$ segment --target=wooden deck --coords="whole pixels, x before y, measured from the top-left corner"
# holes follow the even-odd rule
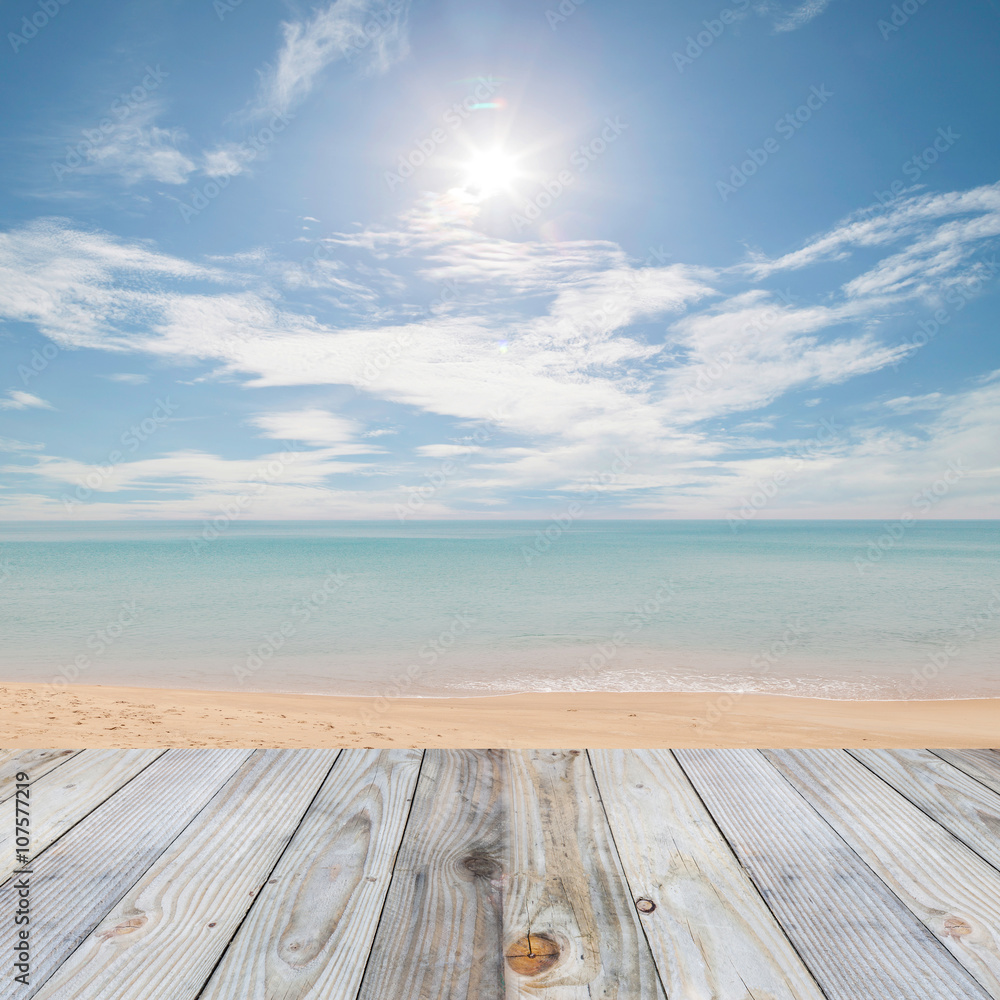
[[[49,1000],[528,1000],[1000,1000],[1000,751],[861,750],[499,751],[177,749],[0,752],[0,905],[4,967],[0,997]],[[32,776],[31,975],[28,987],[12,981],[14,888],[13,799],[16,772]]]

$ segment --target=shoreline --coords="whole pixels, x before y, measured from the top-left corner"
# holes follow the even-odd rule
[[[12,680],[0,681],[0,686],[33,688],[43,691],[47,697],[57,693],[82,689],[148,691],[168,695],[172,693],[227,697],[328,699],[332,701],[357,702],[400,701],[419,702],[492,700],[501,698],[626,696],[633,697],[685,697],[714,699],[729,698],[736,700],[753,697],[786,698],[798,701],[862,704],[912,704],[924,701],[929,703],[974,702],[1000,700],[1000,694],[940,695],[924,698],[885,697],[872,695],[842,696],[783,690],[764,691],[754,690],[739,691],[726,689],[697,690],[611,689],[578,690],[552,689],[449,692],[442,694],[413,693],[402,696],[382,694],[341,693],[333,694],[310,690],[266,689],[241,686],[237,688],[180,687],[143,684],[92,683],[88,684]]]
[[[576,746],[592,748],[717,747],[907,747],[922,746],[983,747],[1000,742],[1000,698],[897,701],[845,701],[770,694],[663,692],[589,692],[506,694],[453,698],[376,698],[83,685],[69,685],[53,693],[47,684],[0,681],[0,694],[6,709],[0,722],[0,743],[7,748],[204,747],[400,747],[445,748],[484,747],[525,748]]]

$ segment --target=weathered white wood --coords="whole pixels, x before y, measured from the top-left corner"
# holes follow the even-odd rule
[[[0,752],[0,772],[8,762],[11,760],[18,754],[25,751],[14,749],[2,749]],[[2,694],[2,689],[0,689],[0,694]]]
[[[38,1000],[192,1000],[198,995],[259,890],[265,887],[274,866],[336,758],[337,750],[258,750],[226,786],[179,835],[38,992]]]
[[[510,860],[503,904],[504,927],[503,952],[509,957],[520,941],[550,939],[559,955],[552,968],[536,970],[532,962],[524,973],[507,957],[507,998],[561,1000],[628,997],[637,1000],[663,998],[662,988],[624,876],[586,753],[578,750],[509,751],[510,786],[509,825]]]
[[[425,755],[409,819],[358,1000],[503,1000],[502,893],[507,835],[503,797],[506,780],[504,751],[428,751]]]
[[[36,857],[75,824],[165,752],[161,750],[86,750],[76,754],[31,783],[29,801],[31,825],[31,857]],[[11,821],[0,826],[0,882],[6,881],[15,867],[15,858],[13,830],[14,802],[12,798],[0,806],[0,816],[9,816]]]
[[[33,953],[31,986],[27,989],[5,977],[0,980],[0,998],[14,997],[23,1000],[33,995],[163,851],[235,773],[251,752],[246,750],[179,749],[168,751],[55,843],[35,862],[31,879],[33,906],[31,933]],[[0,946],[5,954],[12,954],[14,926],[12,920],[0,922]],[[0,912],[13,912],[15,883],[12,879],[0,888]]]
[[[821,1000],[809,972],[832,1000],[997,1000],[1000,875],[942,827],[947,825],[986,857],[996,850],[996,803],[1000,797],[1000,758],[992,751],[935,751],[962,755],[963,774],[926,752],[752,751],[677,751],[683,772],[668,752],[595,751],[592,774],[585,754],[568,751],[432,751],[412,792],[420,751],[349,751],[329,770],[335,751],[268,751],[171,751],[140,766],[144,751],[84,751],[32,782],[36,834],[56,837],[34,864],[33,983],[29,990],[0,977],[0,997],[62,1000],[397,1000],[664,1000],[644,931],[672,1000]],[[12,911],[12,883],[0,887],[0,912]],[[9,921],[0,925],[0,949],[10,954]],[[635,899],[651,899],[656,908],[637,914]]]
[[[1000,752],[990,749],[970,749],[966,750],[934,749],[932,752],[994,791],[1000,793]]]
[[[881,879],[992,996],[1000,1000],[1000,873],[869,769],[842,750],[776,750],[765,753],[773,763]]]
[[[888,889],[779,772],[756,750],[677,750],[675,754],[756,885],[830,1000],[985,1000],[989,995],[919,920]]]
[[[599,750],[590,752],[600,792],[633,897],[645,901],[642,923],[668,996],[688,1000],[745,1000],[749,997],[765,997],[769,1000],[824,1000],[823,994],[726,842],[670,751]]]
[[[851,754],[996,868],[1000,870],[1000,795],[928,750],[851,750]]]
[[[224,956],[199,1000],[355,1000],[408,815],[422,755],[420,750],[345,750],[337,761],[269,880]]]
[[[81,751],[78,750],[55,749],[12,750],[0,764],[0,803],[14,796],[17,773],[22,772],[29,774],[29,783],[37,780]]]
[[[663,994],[622,874],[585,754],[578,751],[428,751],[359,1000],[525,1000],[530,997],[546,1000],[625,1000],[662,1000]]]

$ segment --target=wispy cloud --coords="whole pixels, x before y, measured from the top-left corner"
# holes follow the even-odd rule
[[[129,185],[148,180],[174,185],[184,184],[197,167],[196,163],[180,149],[187,137],[182,129],[161,127],[156,123],[163,111],[158,102],[151,101],[131,114],[127,122],[115,128],[84,150],[79,165],[75,165],[70,172],[76,174],[115,174]]]
[[[429,205],[393,226],[332,237],[325,243],[332,265],[296,284],[274,253],[255,252],[198,264],[51,220],[0,235],[0,315],[34,323],[58,344],[151,355],[169,364],[205,360],[221,375],[253,387],[354,386],[358,414],[366,397],[392,407],[429,426],[416,443],[393,442],[394,485],[327,495],[295,493],[296,510],[333,510],[344,516],[367,495],[371,510],[390,510],[419,464],[461,458],[447,488],[422,507],[422,516],[447,516],[455,503],[496,505],[524,493],[555,495],[584,489],[616,447],[634,458],[610,488],[619,505],[639,513],[726,512],[740,488],[789,459],[759,435],[775,423],[768,409],[790,394],[835,385],[896,363],[919,347],[881,332],[886,315],[897,319],[974,274],[997,232],[998,186],[969,191],[903,200],[868,216],[846,220],[778,259],[755,257],[727,268],[639,262],[608,241],[514,243],[477,232],[474,218]],[[898,396],[863,418],[871,422],[810,453],[797,483],[834,472],[843,479],[842,496],[870,494],[857,471],[898,453],[918,471],[933,465],[947,439],[967,449],[996,403],[996,383],[956,395]],[[328,490],[324,478],[351,472],[371,477],[384,452],[372,447],[373,430],[346,405],[268,408],[248,420],[262,437],[295,442],[304,455],[302,490]],[[245,469],[191,451],[131,464],[108,480],[107,489],[173,489],[207,502]],[[29,475],[71,480],[82,468],[66,460],[39,455]],[[807,268],[815,271],[813,297],[796,301],[774,281]],[[934,427],[898,428],[899,416],[917,412]],[[339,301],[348,274],[360,290],[349,303]],[[822,286],[824,264],[837,260],[835,286]],[[833,509],[805,492],[797,501],[816,511]],[[918,261],[930,261],[919,282],[909,280]],[[480,441],[468,437],[474,425],[490,427]],[[719,421],[738,415],[731,433],[719,428]]]
[[[243,172],[255,157],[256,153],[245,145],[229,142],[220,145],[204,154],[203,159],[203,172],[210,177],[216,177],[235,176]]]
[[[56,343],[67,346],[94,346],[114,350],[133,350],[131,335],[136,323],[141,323],[150,310],[157,311],[164,301],[164,284],[173,280],[194,279],[213,281],[222,277],[221,272],[157,252],[140,243],[121,241],[104,234],[76,229],[61,219],[43,219],[0,235],[0,314],[7,319],[33,323]]]
[[[830,4],[831,0],[808,0],[790,11],[775,11],[775,30],[782,33],[793,31],[807,24],[823,13]]]
[[[342,59],[361,59],[373,72],[383,72],[408,53],[407,30],[408,0],[391,4],[374,0],[336,0],[314,11],[311,18],[286,22],[282,24],[283,42],[273,67],[265,74],[257,104],[259,113],[280,113],[289,111],[310,93],[329,64]]]
[[[30,408],[49,409],[55,409],[50,403],[30,393],[20,390],[10,390],[6,395],[0,398],[0,409],[13,409],[18,410]]]
[[[939,410],[948,404],[948,399],[939,391],[918,396],[901,396],[886,401],[881,405],[897,414],[909,414],[920,411]]]
[[[792,271],[826,262],[848,260],[859,250],[888,246],[905,241],[904,250],[886,257],[844,286],[851,295],[871,294],[881,290],[897,291],[906,289],[910,295],[921,291],[920,272],[924,270],[934,281],[949,275],[959,280],[967,274],[960,267],[970,256],[988,245],[986,241],[1000,234],[1000,186],[1000,182],[961,192],[917,195],[901,199],[887,207],[872,207],[847,218],[831,230],[807,241],[803,247],[772,260],[760,254],[747,265],[748,272],[757,279],[783,271]]]
[[[263,437],[285,440],[327,449],[326,454],[369,454],[381,452],[381,448],[358,441],[363,428],[358,422],[319,408],[303,409],[260,414],[251,418],[250,423],[260,429]]]
[[[44,451],[44,444],[40,443],[28,443],[17,440],[4,437],[0,437],[0,451],[13,453],[39,451]]]

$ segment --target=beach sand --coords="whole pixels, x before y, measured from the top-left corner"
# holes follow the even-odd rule
[[[951,701],[856,702],[755,695],[735,697],[728,708],[725,695],[683,693],[552,693],[454,699],[372,699],[246,692],[234,693],[74,685],[53,692],[47,684],[0,683],[0,745],[7,748],[202,747],[420,747],[435,748],[492,747],[515,748],[568,747],[606,748],[695,747],[1000,747],[1000,699]]]

